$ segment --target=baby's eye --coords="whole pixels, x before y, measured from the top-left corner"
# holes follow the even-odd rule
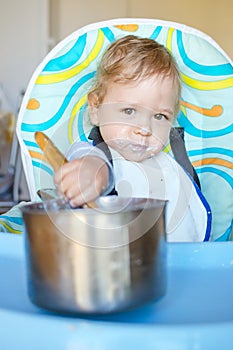
[[[133,108],[125,108],[121,111],[124,111],[122,112],[128,115],[131,116],[135,114],[135,109]]]
[[[157,120],[160,120],[167,119],[167,116],[163,114],[159,113],[154,115],[153,114],[153,118]]]

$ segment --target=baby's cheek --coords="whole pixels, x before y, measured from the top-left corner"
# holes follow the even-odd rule
[[[160,144],[156,144],[158,145],[153,145],[155,146],[151,149],[150,156],[154,156],[161,152],[163,148],[164,147]]]
[[[167,144],[168,140],[169,134],[165,133],[160,133],[160,135],[157,135],[153,137],[152,144],[152,148],[156,150],[157,148],[159,153],[160,150],[161,151],[162,148]]]
[[[160,132],[155,135],[154,134],[154,138],[153,142],[156,144],[160,144],[162,148],[166,145],[169,139],[170,129],[171,128],[163,128],[165,129],[161,129]]]

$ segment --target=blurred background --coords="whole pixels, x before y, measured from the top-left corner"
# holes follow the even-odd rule
[[[233,0],[222,0],[217,2],[210,0],[98,0],[0,0],[0,45],[1,49],[0,72],[0,114],[11,113],[10,117],[5,118],[3,127],[0,120],[0,139],[2,138],[1,133],[6,123],[13,131],[14,125],[13,113],[16,117],[23,94],[32,75],[37,66],[51,49],[66,36],[84,25],[102,20],[121,17],[162,19],[181,23],[199,29],[214,39],[228,55],[232,60],[233,54],[232,36],[233,32]],[[28,196],[23,187],[23,198]],[[10,144],[12,140],[11,134],[8,138]],[[1,144],[1,154],[4,149]],[[4,166],[3,156],[1,166]]]

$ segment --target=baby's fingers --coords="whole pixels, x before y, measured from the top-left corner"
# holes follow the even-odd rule
[[[67,163],[60,167],[54,174],[54,182],[56,186],[60,186],[63,181],[64,178],[73,170],[74,166],[72,163],[72,162],[68,163]]]
[[[76,207],[81,206],[89,202],[92,202],[99,196],[89,187],[84,190],[78,193],[77,192],[72,195],[70,191],[68,194],[67,199],[69,200],[69,204],[73,207]]]

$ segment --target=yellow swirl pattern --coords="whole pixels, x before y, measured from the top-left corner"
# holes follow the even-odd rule
[[[74,121],[77,116],[78,113],[83,106],[87,101],[87,95],[84,95],[75,105],[73,109],[69,120],[68,127],[68,137],[71,145],[74,141],[72,132],[73,128],[73,125]]]
[[[4,226],[7,230],[8,232],[16,234],[21,234],[22,232],[21,230],[17,230],[12,227],[5,222],[0,220],[0,225]]]
[[[98,56],[103,45],[104,40],[104,36],[103,32],[99,29],[96,43],[88,57],[80,64],[66,71],[54,74],[45,75],[41,75],[37,78],[36,83],[37,84],[51,84],[61,82],[65,80],[69,79],[75,76],[83,70],[88,67],[91,62]]]
[[[172,52],[172,37],[175,29],[173,28],[169,28],[167,37],[166,46],[169,51]]]
[[[209,81],[203,81],[188,77],[188,76],[182,73],[181,72],[181,77],[183,82],[189,86],[196,89],[201,90],[207,91],[208,90],[217,90],[229,88],[233,86],[233,77],[221,80]]]

